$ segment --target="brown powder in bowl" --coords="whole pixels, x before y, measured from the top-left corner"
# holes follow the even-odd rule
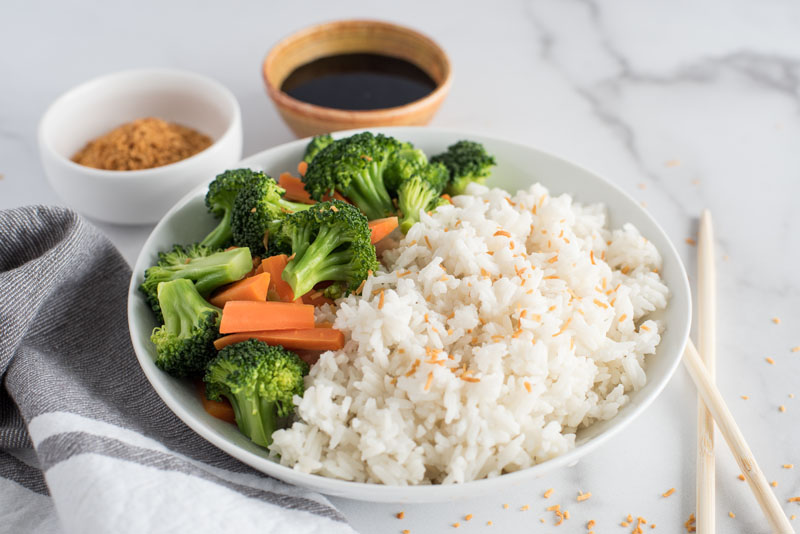
[[[212,143],[211,138],[193,129],[152,117],[147,117],[125,124],[90,142],[86,146],[73,156],[72,161],[85,166],[107,170],[136,170],[153,168],[173,163],[187,158],[209,147]]]

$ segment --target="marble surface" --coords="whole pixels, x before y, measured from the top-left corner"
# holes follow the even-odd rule
[[[456,76],[452,92],[432,124],[477,131],[530,144],[569,158],[609,178],[644,202],[679,248],[694,284],[696,249],[685,241],[695,235],[698,215],[704,206],[712,210],[717,230],[719,305],[719,386],[786,511],[800,516],[800,505],[786,500],[800,493],[800,356],[790,348],[800,345],[800,237],[800,179],[800,38],[800,4],[788,1],[613,1],[569,0],[436,3],[414,0],[399,3],[319,2],[313,3],[199,2],[181,1],[163,3],[149,1],[121,4],[99,1],[6,3],[3,8],[4,29],[0,34],[0,209],[35,203],[61,203],[45,181],[36,146],[36,125],[46,106],[63,91],[95,75],[133,67],[166,66],[193,70],[220,80],[236,94],[244,112],[245,156],[293,138],[264,94],[259,68],[264,54],[281,36],[310,23],[348,17],[379,18],[409,24],[436,38],[451,55]],[[586,520],[595,519],[597,533],[632,531],[619,525],[629,513],[657,524],[656,532],[680,532],[695,503],[695,390],[683,368],[645,415],[578,465],[511,492],[465,502],[396,506],[333,499],[359,532],[449,533],[456,521],[468,532],[586,532]],[[718,447],[717,532],[767,533],[766,523],[721,440]],[[151,226],[127,227],[99,224],[132,264]],[[556,503],[569,510],[572,517],[557,529],[546,507]],[[592,499],[576,503],[577,491],[592,492]],[[541,497],[546,488],[555,488],[549,501]],[[660,495],[673,486],[677,492],[667,499]],[[404,510],[403,521],[393,515]]]

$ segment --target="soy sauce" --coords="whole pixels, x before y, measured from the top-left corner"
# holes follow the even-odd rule
[[[298,100],[320,106],[348,110],[371,110],[401,106],[424,97],[436,89],[436,83],[427,73],[412,63],[401,59],[375,54],[357,53],[331,56],[318,59],[295,69],[282,84],[281,90]]]

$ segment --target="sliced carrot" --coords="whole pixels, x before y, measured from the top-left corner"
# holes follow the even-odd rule
[[[217,339],[214,343],[215,347],[219,350],[231,344],[254,338],[271,345],[280,345],[287,349],[316,350],[338,350],[344,346],[344,336],[341,331],[331,328],[313,328],[309,329],[303,329],[268,331],[258,331],[230,334]]]
[[[297,168],[298,172],[301,176],[305,176],[308,167],[308,163],[304,161],[300,161],[302,162],[299,162]]]
[[[369,226],[371,230],[371,243],[375,244],[390,234],[398,225],[398,217],[394,216],[369,221]]]
[[[441,198],[445,199],[447,201],[451,204],[452,204],[452,200],[450,195],[445,193],[441,195]]]
[[[268,298],[284,302],[294,302],[295,300],[293,292],[290,285],[282,279],[282,272],[288,262],[288,256],[282,254],[269,257],[264,259],[261,264],[264,272],[268,272],[271,276],[268,291]]]
[[[233,408],[229,402],[224,398],[220,401],[211,400],[206,398],[205,389],[205,383],[199,380],[197,382],[197,388],[201,397],[203,407],[207,413],[217,418],[232,424],[235,424],[235,413]]]
[[[308,204],[312,204],[316,203],[305,189],[304,184],[300,179],[295,177],[288,173],[283,173],[279,175],[278,185],[286,191],[284,198],[295,202],[300,202]]]
[[[228,284],[209,299],[210,303],[218,307],[223,307],[226,302],[234,300],[266,301],[268,289],[271,277],[270,273],[262,272],[262,273]]]
[[[263,330],[281,330],[314,328],[314,307],[310,305],[289,303],[285,302],[229,301],[224,304],[219,330],[221,334],[258,331]]]
[[[279,176],[278,185],[286,191],[284,198],[296,202],[300,202],[308,204],[315,204],[316,202],[304,187],[304,183],[299,178],[295,177],[288,173],[283,173]],[[322,198],[323,201],[328,201],[332,198],[352,204],[349,200],[337,191],[334,191],[333,197],[325,194]]]

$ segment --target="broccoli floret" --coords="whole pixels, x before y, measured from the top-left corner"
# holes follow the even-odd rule
[[[450,174],[450,180],[445,192],[451,195],[458,195],[463,193],[470,182],[484,183],[491,173],[491,167],[496,165],[495,158],[487,153],[483,145],[472,141],[462,140],[448,147],[447,151],[431,158],[431,162],[441,162],[446,166]]]
[[[176,244],[168,251],[158,253],[158,258],[157,265],[162,267],[179,266],[184,265],[193,258],[206,257],[219,251],[219,249],[211,248],[198,244],[184,245]],[[140,285],[139,289],[143,292],[148,303],[159,321],[163,322],[157,295],[157,287],[158,283],[148,285],[149,290],[144,290],[144,285]]]
[[[403,146],[394,138],[364,132],[342,139],[336,140],[318,153],[309,165],[303,180],[312,198],[320,201],[326,195],[332,196],[334,191],[338,191],[364,212],[369,220],[386,217],[395,211],[393,204],[384,182],[384,173],[393,154]]]
[[[260,446],[267,447],[272,441],[272,433],[281,426],[281,419],[289,416],[294,412],[293,395],[302,396],[304,391],[304,376],[308,374],[309,366],[295,354],[279,346],[271,346],[254,338],[238,343],[229,345],[222,349],[216,357],[208,363],[205,378],[207,398],[219,401],[221,396],[227,398],[233,406],[236,421],[240,431]]]
[[[176,247],[170,252],[160,254],[158,263],[145,271],[144,281],[139,287],[159,320],[162,316],[157,292],[159,283],[179,279],[187,279],[195,282],[197,291],[204,297],[220,286],[243,278],[252,268],[252,258],[248,248],[242,247],[208,254],[209,249],[201,245],[194,245],[186,248]]]
[[[402,183],[398,191],[398,203],[402,218],[400,222],[400,227],[404,234],[419,220],[419,213],[421,209],[430,210],[440,205],[440,195],[448,181],[449,175],[445,166],[440,163],[432,163],[423,167],[409,179]]]
[[[384,182],[389,193],[394,196],[404,182],[422,171],[428,164],[427,156],[419,149],[414,148],[412,144],[408,143],[401,143],[401,147],[393,154],[387,166],[384,176]]]
[[[237,195],[241,188],[263,174],[249,169],[227,170],[219,175],[210,183],[208,191],[205,197],[205,203],[209,211],[216,217],[221,219],[216,228],[203,239],[200,244],[214,248],[224,248],[230,244],[232,236],[231,222],[234,202]]]
[[[150,338],[156,349],[156,365],[166,372],[176,377],[183,377],[203,374],[207,362],[217,353],[213,343],[219,336],[220,309],[208,303],[198,292],[194,284],[187,278],[158,283],[157,296],[164,320],[163,325],[154,329]]]
[[[285,192],[273,179],[265,175],[261,174],[242,187],[235,199],[231,225],[234,245],[248,247],[253,255],[261,255],[267,252],[268,235],[275,231],[286,214],[308,209],[312,205],[291,202],[282,198]]]
[[[283,270],[282,277],[291,287],[295,296],[299,297],[308,292],[317,284],[324,281],[335,282],[324,290],[325,297],[336,298],[357,289],[368,276],[370,271],[377,271],[378,265],[375,248],[370,241],[371,232],[366,218],[355,206],[336,200],[315,204],[308,210],[288,215],[281,224],[280,241],[286,245],[293,257]]]
[[[313,137],[311,141],[307,145],[303,159],[303,161],[310,164],[316,155],[327,146],[334,142],[334,140],[330,134],[325,134]]]

